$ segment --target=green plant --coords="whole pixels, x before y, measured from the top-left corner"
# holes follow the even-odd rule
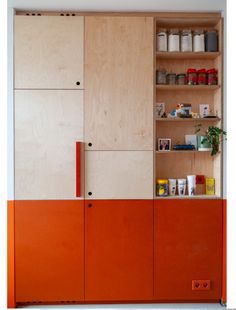
[[[212,149],[211,154],[212,156],[216,155],[219,151],[219,146],[221,142],[225,139],[225,140],[227,139],[223,137],[227,135],[227,132],[220,128],[215,126],[209,126],[207,130],[206,130],[204,134],[205,138],[202,141],[202,143],[207,142],[210,144]],[[196,133],[200,132],[202,124],[199,124],[195,126],[195,133]]]

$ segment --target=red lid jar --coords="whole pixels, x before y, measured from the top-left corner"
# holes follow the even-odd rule
[[[206,85],[207,83],[207,78],[206,69],[201,69],[197,71],[197,84],[200,85]]]
[[[197,70],[192,68],[189,68],[187,71],[187,84],[190,85],[196,85],[197,83]]]
[[[207,70],[207,84],[210,85],[217,85],[218,80],[217,77],[217,70],[213,68],[214,69],[211,69]]]

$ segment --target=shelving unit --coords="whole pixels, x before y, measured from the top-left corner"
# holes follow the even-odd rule
[[[203,187],[202,192],[192,198],[188,196],[180,196],[156,197],[156,199],[189,199],[201,199],[214,198],[218,199],[222,197],[222,163],[223,153],[222,148],[217,156],[211,156],[211,151],[178,151],[174,150],[168,151],[158,151],[157,142],[159,138],[167,139],[171,139],[171,146],[185,143],[185,135],[191,135],[195,134],[195,125],[202,124],[202,134],[207,130],[208,126],[214,125],[222,127],[223,112],[222,89],[223,82],[222,69],[222,53],[223,49],[222,44],[222,22],[220,18],[205,16],[202,18],[191,18],[187,16],[182,19],[177,16],[168,16],[156,18],[156,33],[159,28],[171,29],[169,28],[188,29],[197,29],[201,28],[205,30],[215,28],[218,32],[218,52],[162,52],[156,51],[154,56],[156,65],[156,70],[165,69],[167,73],[186,73],[188,68],[195,68],[198,70],[203,68],[207,69],[216,68],[218,71],[218,85],[165,85],[157,84],[155,102],[165,103],[165,110],[168,115],[179,103],[191,103],[193,112],[199,113],[199,104],[209,104],[210,111],[217,118],[160,118],[155,120],[156,147],[155,158],[155,188],[156,186],[156,179],[181,178],[185,178],[189,175],[203,175],[206,177],[213,177],[215,180],[215,196],[206,196]]]

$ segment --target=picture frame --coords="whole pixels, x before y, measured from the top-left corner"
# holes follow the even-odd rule
[[[170,151],[171,149],[171,139],[167,138],[159,138],[158,141],[158,151]]]

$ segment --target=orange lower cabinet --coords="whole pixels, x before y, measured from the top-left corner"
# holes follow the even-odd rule
[[[221,297],[222,269],[222,200],[183,200],[159,200],[155,201],[154,212],[154,292],[156,301],[219,301]]]
[[[15,201],[15,244],[16,302],[52,302],[79,301],[84,300],[84,201],[65,201]]]
[[[85,301],[132,301],[153,300],[153,201],[145,200],[93,200],[85,202]]]

